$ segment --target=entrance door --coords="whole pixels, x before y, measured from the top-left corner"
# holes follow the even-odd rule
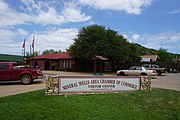
[[[45,63],[45,70],[50,70],[50,63],[51,62],[47,61]]]

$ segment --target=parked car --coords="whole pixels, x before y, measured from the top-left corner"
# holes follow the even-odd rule
[[[140,66],[133,66],[131,67],[127,70],[119,70],[115,73],[119,76],[122,75],[122,76],[127,75],[131,75],[146,76],[156,76],[157,74],[155,70],[148,70],[144,67]]]
[[[155,70],[159,76],[163,73],[167,73],[166,72],[165,68],[161,68],[157,65],[153,64],[143,64],[142,66],[149,70]]]
[[[42,78],[42,72],[40,68],[28,68],[20,66],[15,66],[16,63],[12,62],[0,62],[0,81],[9,81],[20,80],[22,84],[26,84],[25,85],[32,83],[34,79],[41,78]]]

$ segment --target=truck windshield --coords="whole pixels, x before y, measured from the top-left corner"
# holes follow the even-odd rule
[[[152,65],[152,68],[159,68],[159,66],[157,65]]]

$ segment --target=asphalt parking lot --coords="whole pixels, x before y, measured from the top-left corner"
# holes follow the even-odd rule
[[[18,81],[12,82],[0,82],[0,97],[6,96],[13,95],[21,93],[28,92],[36,90],[44,89],[45,87],[45,81],[42,79],[37,79],[32,83],[34,84],[28,85],[20,85],[22,84]],[[170,89],[180,91],[180,73],[169,73],[165,74],[161,75],[163,76],[158,76],[152,79],[152,87],[159,88]],[[91,74],[76,72],[68,72],[50,71],[43,71],[43,74],[46,75],[50,75],[73,76],[87,76]]]
[[[156,76],[156,78],[154,79],[152,79],[152,87],[160,88],[169,89],[180,91],[180,73],[166,73],[168,74],[163,74],[160,76]]]

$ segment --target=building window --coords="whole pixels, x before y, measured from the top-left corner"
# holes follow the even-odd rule
[[[72,64],[71,65],[71,60],[69,60],[69,68],[71,68]]]
[[[69,68],[69,60],[66,60],[66,68]]]
[[[66,62],[67,61],[63,60],[63,68],[66,68]]]

